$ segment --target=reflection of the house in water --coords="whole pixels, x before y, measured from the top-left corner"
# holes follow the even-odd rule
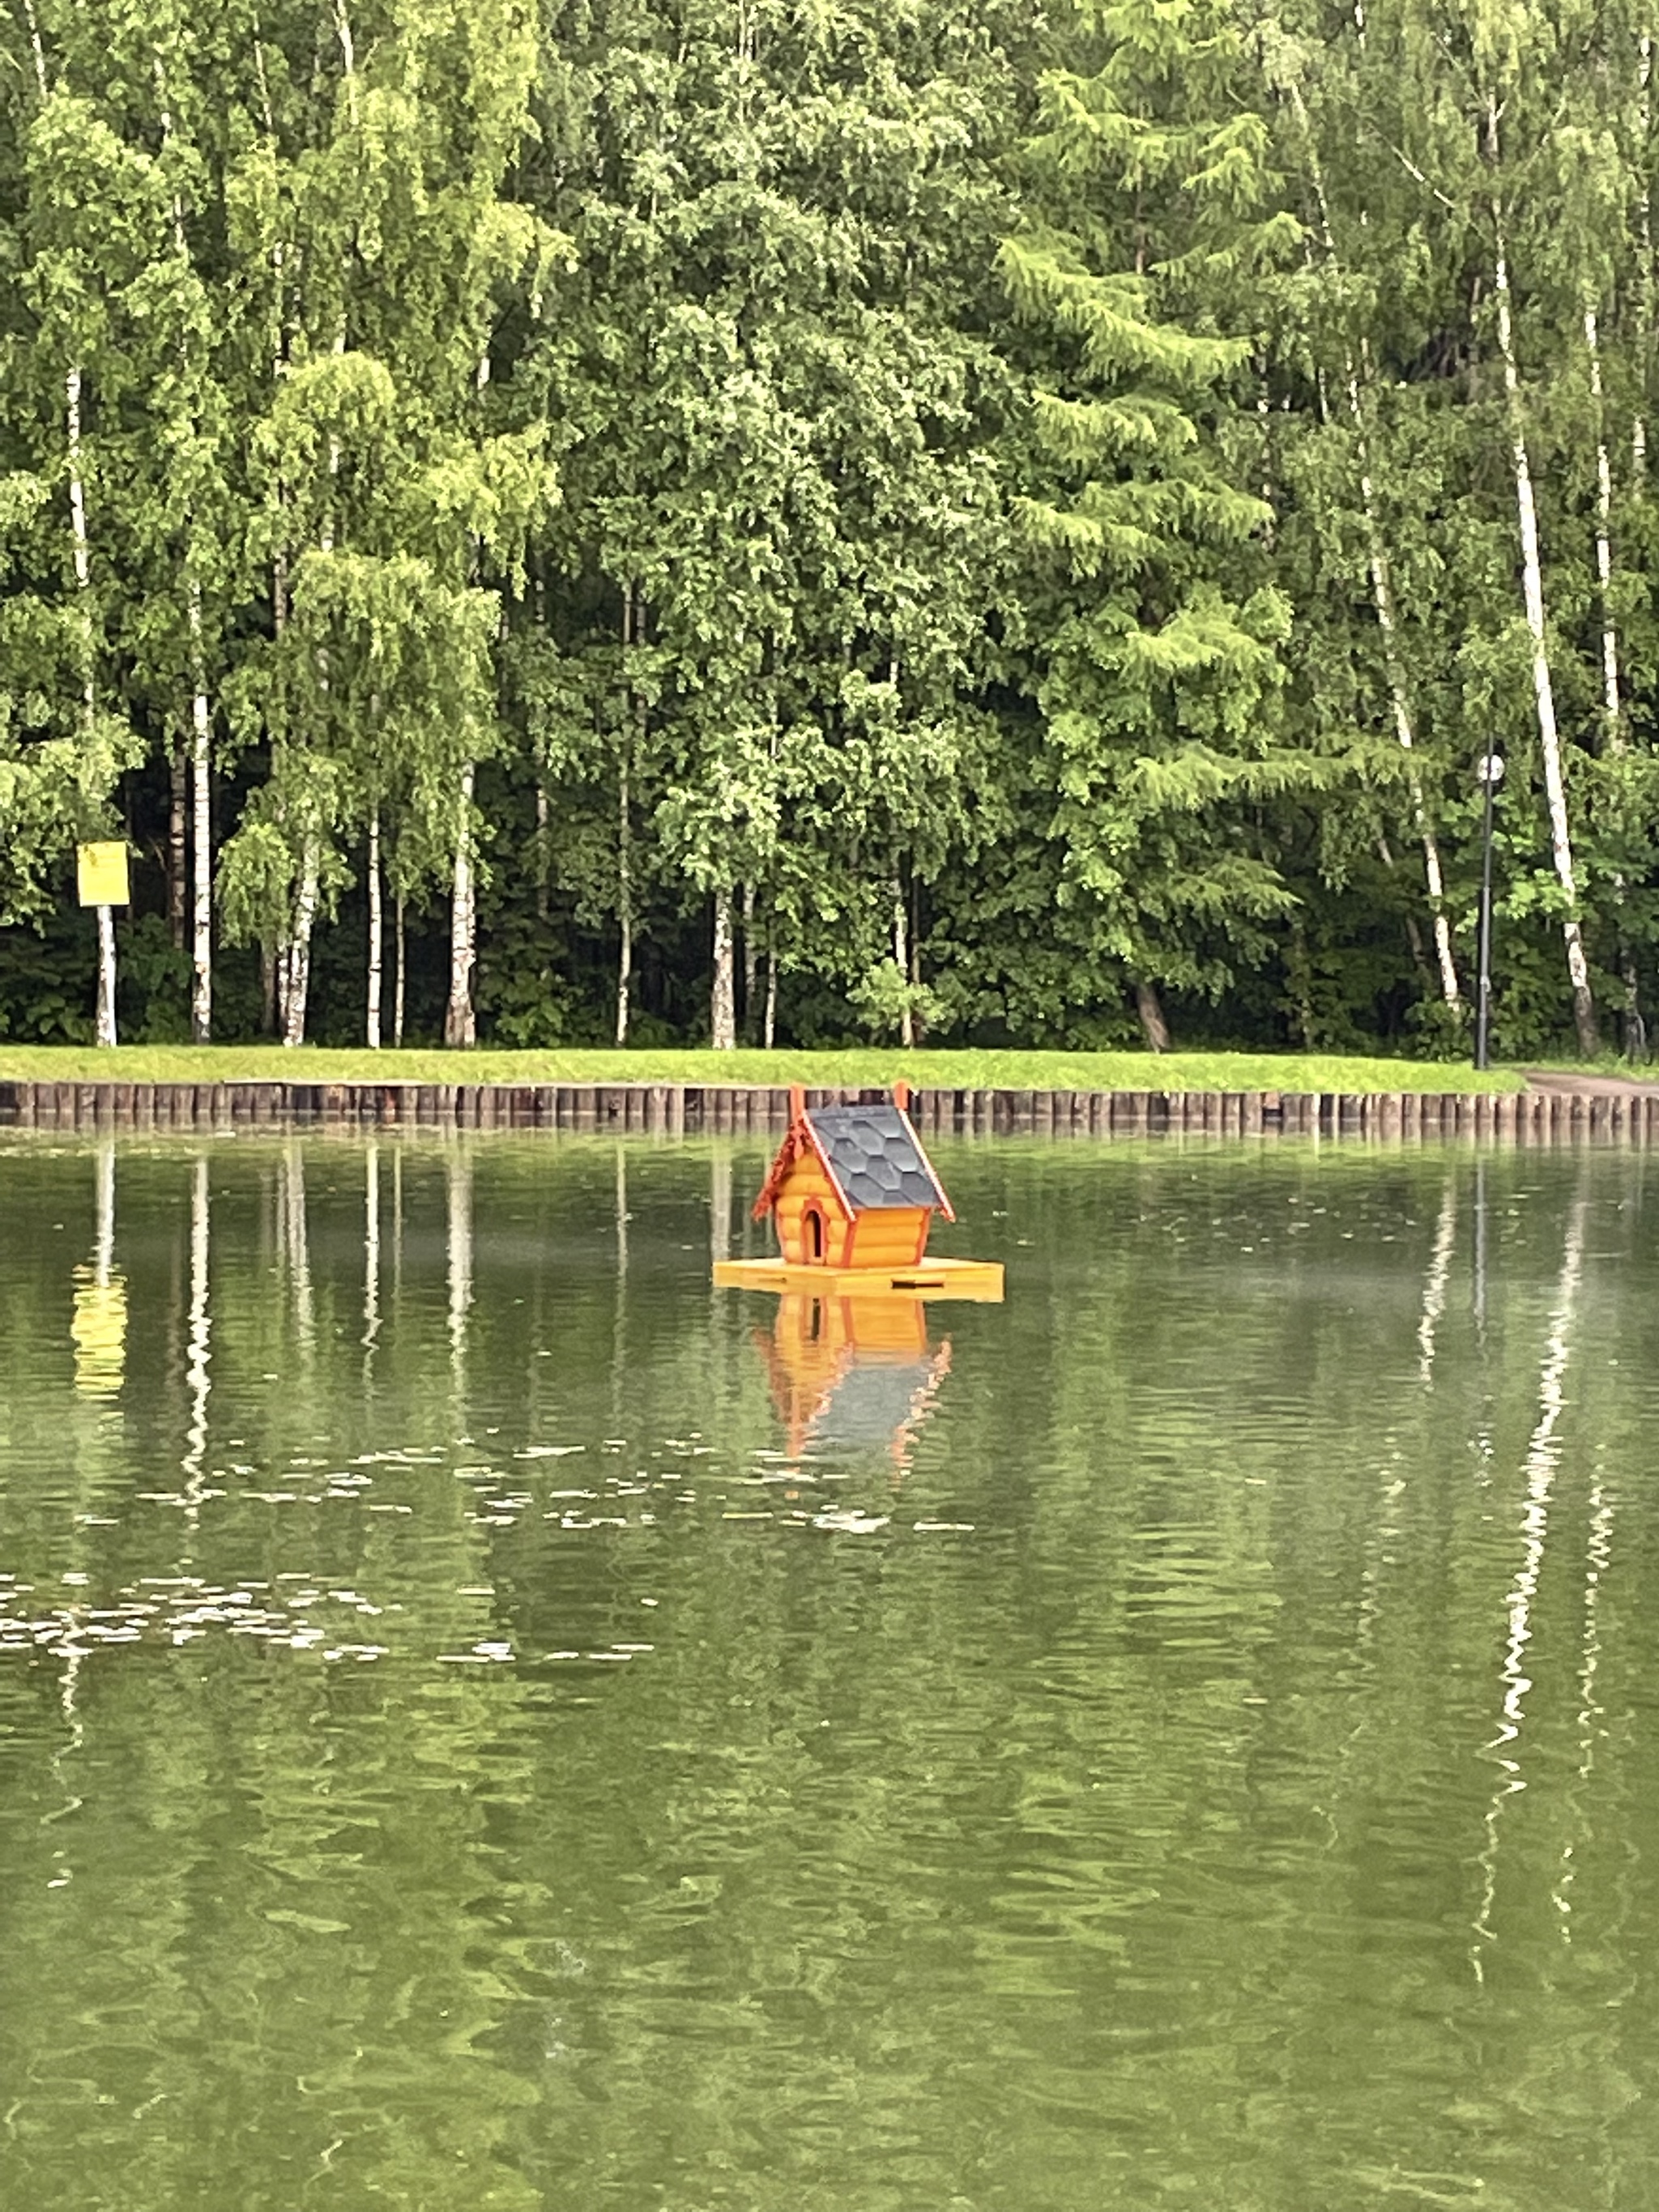
[[[915,1436],[928,1416],[951,1358],[949,1341],[930,1341],[927,1309],[921,1300],[884,1296],[782,1295],[773,1330],[757,1330],[754,1340],[768,1366],[772,1395],[786,1431],[789,1455],[828,1456],[884,1451],[901,1474],[908,1468]]]

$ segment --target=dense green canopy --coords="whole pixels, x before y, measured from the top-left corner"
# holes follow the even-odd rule
[[[11,0],[0,35],[0,1036],[88,1035],[94,935],[72,900],[74,842],[125,830],[139,861],[118,942],[124,1036],[556,1042],[1241,1042],[1468,1051],[1484,754],[1500,750],[1495,1042],[1510,1054],[1644,1043],[1644,1005],[1659,994],[1655,744],[1653,28],[1641,5],[1141,0]]]

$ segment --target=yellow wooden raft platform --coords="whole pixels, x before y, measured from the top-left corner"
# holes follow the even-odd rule
[[[793,1264],[780,1258],[715,1261],[712,1277],[716,1286],[744,1288],[773,1292],[788,1291],[828,1297],[895,1293],[917,1298],[941,1297],[999,1304],[1004,1299],[1004,1269],[1001,1263],[946,1258],[924,1259],[915,1265],[896,1267],[838,1267],[819,1263]]]

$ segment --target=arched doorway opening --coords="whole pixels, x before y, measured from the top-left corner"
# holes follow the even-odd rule
[[[824,1259],[825,1233],[824,1218],[819,1206],[814,1203],[807,1205],[803,1216],[803,1243],[805,1260],[810,1264],[822,1264]]]

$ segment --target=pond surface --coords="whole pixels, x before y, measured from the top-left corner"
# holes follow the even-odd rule
[[[1326,2212],[1432,2204],[1500,2212],[1646,2212],[1659,2196],[1659,1191],[1642,1156],[941,1145],[961,1222],[945,1245],[1009,1263],[1006,1305],[809,1309],[708,1286],[710,1249],[740,1249],[766,1149],[494,1138],[0,1146],[0,2203],[38,2212]]]

